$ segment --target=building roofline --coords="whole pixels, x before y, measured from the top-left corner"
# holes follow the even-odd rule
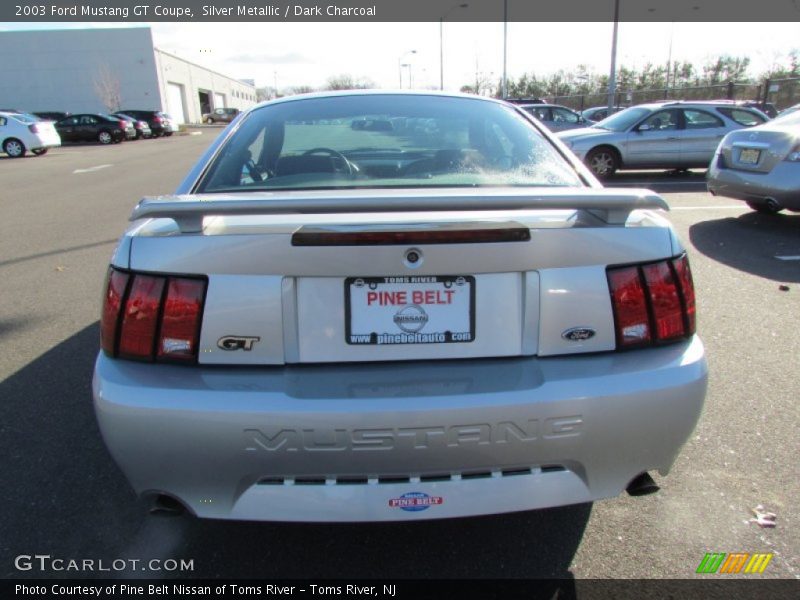
[[[215,74],[238,83],[252,89],[254,93],[256,90],[256,86],[245,82],[241,80],[212,69],[200,64],[184,58],[175,54],[162,49],[154,45],[152,50],[176,59],[196,67]]]

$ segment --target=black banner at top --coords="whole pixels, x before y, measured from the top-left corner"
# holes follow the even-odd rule
[[[760,0],[756,2],[725,0],[570,0],[391,0],[167,0],[10,0],[0,3],[0,21],[17,22],[279,22],[431,22],[441,20],[471,22],[610,22],[616,20],[630,22],[800,22],[800,0]]]

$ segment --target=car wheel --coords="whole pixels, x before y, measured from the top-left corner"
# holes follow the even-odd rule
[[[764,201],[747,201],[747,205],[752,209],[763,214],[775,214],[781,211],[782,207],[773,199],[768,199]]]
[[[26,154],[26,149],[23,143],[16,139],[12,138],[6,140],[3,145],[3,150],[8,156],[12,158],[17,158],[22,157]]]
[[[170,137],[173,133],[174,132],[164,132],[163,136],[164,135],[166,137]]]
[[[614,149],[607,147],[599,147],[590,151],[586,157],[585,162],[595,176],[599,178],[607,178],[613,175],[620,166],[618,155]]]
[[[104,130],[99,132],[97,138],[100,143],[105,145],[110,144],[115,140],[110,132]]]
[[[37,156],[40,156],[46,154],[48,150],[47,148],[38,148],[40,149],[36,149],[32,150],[32,153]]]
[[[206,120],[206,123],[209,124],[214,124],[214,119],[210,117],[209,116]]]

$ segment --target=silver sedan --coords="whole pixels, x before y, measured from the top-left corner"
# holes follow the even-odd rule
[[[793,112],[750,130],[732,132],[721,141],[707,173],[709,191],[713,194],[744,200],[752,209],[766,213],[774,213],[784,209],[800,212],[800,112]]]
[[[744,107],[731,102],[669,102],[640,105],[626,109],[589,127],[557,133],[558,137],[599,177],[607,178],[620,169],[679,169],[707,167],[720,140],[730,131],[764,123],[768,118],[757,110]]]

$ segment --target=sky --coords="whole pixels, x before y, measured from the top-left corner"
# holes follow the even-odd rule
[[[398,88],[402,69],[402,87],[409,87],[409,69],[414,88],[439,87],[439,23],[149,23],[156,47],[237,78],[254,79],[259,87],[277,84],[279,89],[303,85],[321,87],[331,75],[348,74],[369,79],[382,88]],[[699,64],[723,54],[751,57],[751,75],[756,76],[777,62],[784,62],[791,49],[800,49],[800,23],[619,23],[618,64],[638,68],[649,62],[666,65],[672,43],[672,61],[689,61]],[[543,75],[584,64],[596,72],[606,74],[610,66],[612,23],[508,23],[508,77],[517,77],[527,72]],[[474,81],[477,72],[499,79],[503,69],[503,23],[462,23],[445,21],[443,27],[444,77],[445,89],[455,90]],[[132,26],[125,23],[0,23],[0,30],[40,29]],[[399,63],[412,65],[398,69]]]

